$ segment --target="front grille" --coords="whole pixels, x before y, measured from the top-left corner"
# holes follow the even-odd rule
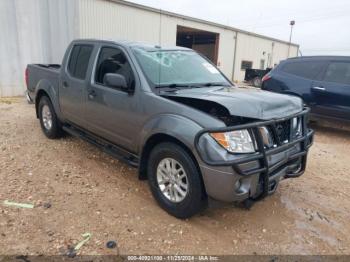
[[[288,143],[290,138],[291,122],[290,120],[286,120],[288,121],[278,122],[275,126],[276,134],[281,144],[282,143]]]
[[[289,120],[285,121],[279,122],[274,125],[271,125],[259,128],[259,131],[262,137],[265,149],[266,148],[272,148],[277,146],[283,144],[290,142],[291,124],[291,122],[292,121]]]

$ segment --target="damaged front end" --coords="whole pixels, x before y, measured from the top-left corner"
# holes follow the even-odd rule
[[[247,123],[258,120],[246,117],[235,115],[231,115],[227,108],[221,105],[216,102],[188,97],[174,96],[164,95],[162,96],[166,98],[199,110],[203,112],[224,122],[226,126],[230,126]]]
[[[236,125],[222,128],[204,129],[199,132],[195,138],[195,146],[200,157],[205,164],[212,167],[221,166],[232,167],[234,173],[240,177],[235,180],[235,196],[231,196],[233,200],[238,201],[249,199],[260,199],[272,193],[276,190],[278,183],[281,179],[301,176],[305,170],[308,150],[312,144],[313,140],[313,130],[307,129],[307,115],[310,109],[305,109],[301,112],[284,118]],[[213,146],[212,134],[238,131],[247,129],[254,145],[254,152],[250,153],[233,153],[226,150],[222,150],[222,145]]]
[[[197,109],[223,121],[227,127],[213,128],[205,128],[196,135],[194,143],[197,152],[203,163],[200,167],[202,172],[203,178],[208,195],[217,200],[228,202],[239,202],[247,200],[257,200],[273,193],[276,189],[281,179],[297,177],[303,174],[305,170],[308,150],[313,143],[313,131],[307,127],[309,109],[302,107],[302,101],[298,98],[280,95],[276,96],[264,93],[236,91],[230,91],[228,96],[221,96],[225,92],[219,89],[207,92],[180,92],[166,95],[167,98]]]

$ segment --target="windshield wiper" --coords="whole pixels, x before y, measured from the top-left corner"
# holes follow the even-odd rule
[[[185,87],[189,87],[189,85],[187,84],[183,84],[174,83],[170,84],[166,84],[156,85],[155,88],[174,88]]]
[[[198,88],[202,87],[202,86],[191,84],[185,84],[174,83],[170,84],[166,84],[156,85],[155,88],[178,88],[176,89],[181,88]]]
[[[207,83],[197,84],[200,86],[208,87],[215,86],[223,86],[227,87],[232,86],[222,82],[209,82]]]
[[[176,89],[183,88],[198,88],[216,86],[223,86],[227,87],[231,86],[231,85],[221,82],[207,82],[209,83],[204,83],[186,84],[176,83],[168,84],[164,84],[156,85],[155,88],[172,88]]]

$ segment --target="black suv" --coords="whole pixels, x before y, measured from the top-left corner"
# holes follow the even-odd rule
[[[311,109],[313,116],[325,118],[335,118],[350,121],[350,57],[330,56],[316,56],[312,57],[301,57],[288,59],[283,61],[275,68],[263,77],[262,89],[275,92],[293,95],[301,97],[304,101]]]

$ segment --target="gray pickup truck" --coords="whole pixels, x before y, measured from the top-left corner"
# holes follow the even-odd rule
[[[308,111],[299,98],[258,90],[237,88],[207,59],[190,49],[177,47],[169,48],[122,41],[76,40],[69,45],[61,65],[45,64],[29,64],[26,71],[28,99],[35,103],[37,117],[46,136],[51,139],[60,137],[64,131],[87,140],[110,154],[138,168],[140,179],[147,179],[153,195],[161,207],[178,218],[190,217],[206,207],[209,199],[230,202],[251,203],[274,192],[282,179],[301,176],[305,170],[308,150],[312,143],[313,133],[307,126]]]

